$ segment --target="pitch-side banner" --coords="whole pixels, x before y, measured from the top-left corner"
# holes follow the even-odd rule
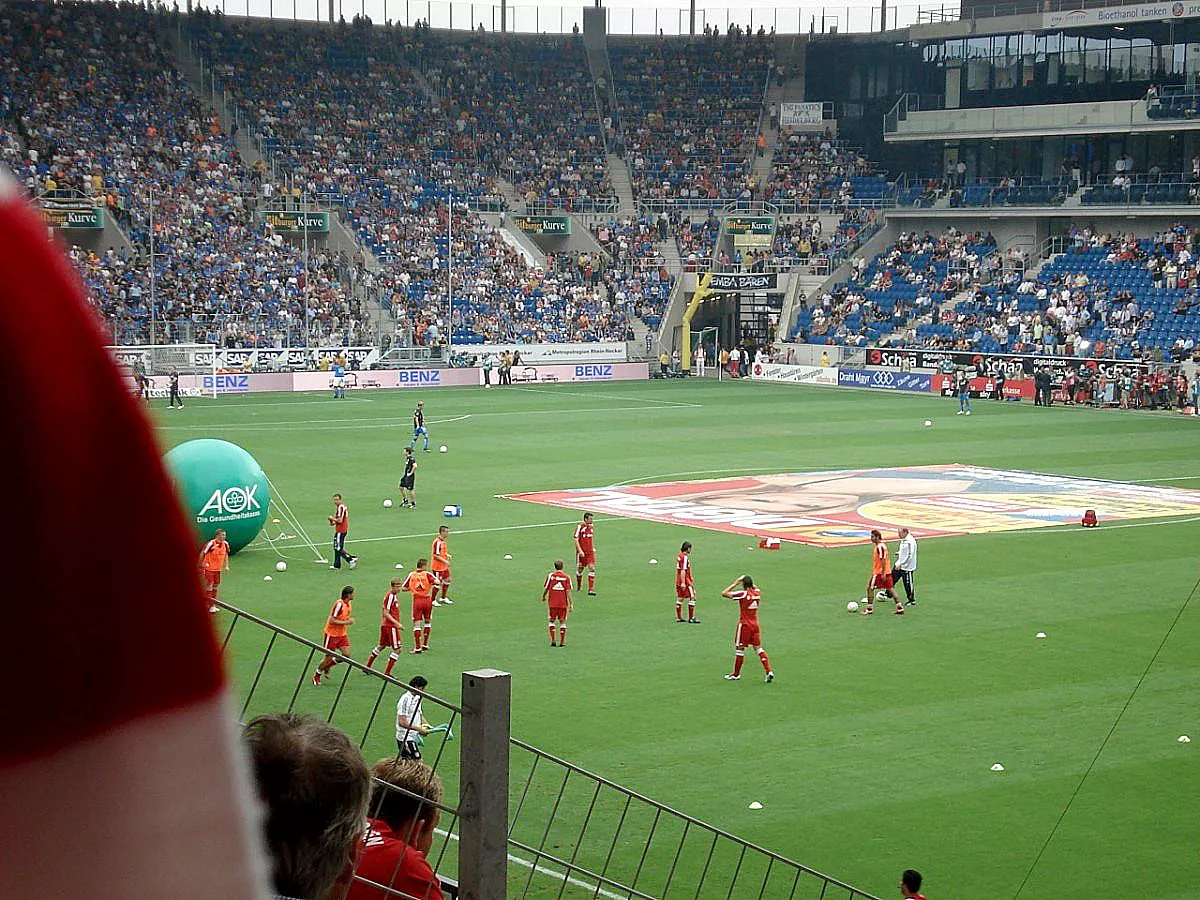
[[[832,367],[825,367],[769,363],[754,363],[751,368],[750,378],[759,380],[830,386],[836,386],[838,382],[837,369]]]
[[[610,361],[624,362],[627,357],[627,347],[624,342],[611,341],[590,343],[496,344],[471,345],[460,347],[460,351],[480,359],[485,355],[493,356],[493,362],[498,363],[501,352],[520,353],[521,362],[534,365],[571,362]]]
[[[773,273],[733,272],[729,273],[712,273],[710,280],[709,289],[713,291],[744,292],[760,292],[777,290],[777,275]]]
[[[1031,375],[1038,368],[1047,368],[1055,372],[1086,365],[1097,373],[1110,378],[1125,371],[1138,372],[1151,368],[1150,364],[1127,360],[1097,359],[1073,357],[999,354],[985,354],[973,352],[907,349],[869,348],[866,352],[866,363],[871,366],[893,367],[899,369],[926,369],[939,370],[943,362],[949,358],[955,368],[972,368],[983,375],[994,375],[1002,371],[1010,378]]]
[[[1200,16],[1200,2],[1164,2],[1156,3],[1102,7],[1043,13],[1043,27],[1047,29],[1098,26],[1116,26],[1128,23],[1173,21]]]
[[[785,102],[780,105],[780,125],[785,128],[814,129],[821,129],[823,122],[823,104],[819,102]]]

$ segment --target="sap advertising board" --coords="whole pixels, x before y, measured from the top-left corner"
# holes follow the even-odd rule
[[[932,375],[925,373],[917,373],[888,370],[843,369],[838,369],[838,384],[842,387],[855,387],[897,391],[932,392]]]

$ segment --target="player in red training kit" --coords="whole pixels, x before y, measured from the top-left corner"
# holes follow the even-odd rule
[[[691,542],[684,541],[677,556],[676,575],[676,598],[675,607],[677,623],[688,623],[699,624],[699,620],[695,616],[695,592],[690,561]],[[683,605],[686,600],[688,611],[688,619],[683,619]]]
[[[572,609],[570,576],[564,572],[564,560],[555,560],[553,571],[548,574],[544,586],[542,600],[548,604],[548,625],[552,646],[565,646],[566,624],[568,614]],[[558,630],[556,643],[556,625]]]
[[[902,873],[900,885],[902,897],[912,900],[926,900],[925,896],[919,892],[923,879],[921,875],[918,871],[911,869],[907,869]]]
[[[212,602],[216,600],[222,573],[229,571],[230,547],[226,539],[226,530],[217,529],[213,538],[206,543],[200,554],[199,563],[203,578],[206,596],[210,602],[209,612],[216,613],[220,609]]]
[[[421,557],[417,562],[416,568],[408,574],[401,587],[402,590],[412,594],[412,627],[415,647],[409,652],[415,654],[421,653],[429,649],[429,642],[434,595],[439,585],[437,576],[425,569],[429,561]]]
[[[379,643],[370,653],[366,664],[368,668],[372,667],[375,660],[386,648],[389,652],[389,660],[385,669],[385,675],[390,675],[402,649],[402,624],[400,620],[400,597],[403,581],[399,577],[391,579],[391,590],[384,595],[382,605]]]
[[[448,596],[451,577],[450,562],[452,557],[448,549],[447,539],[449,532],[449,527],[442,524],[431,545],[430,566],[433,574],[438,580],[441,590],[441,597],[440,602],[437,595],[438,584],[434,586],[433,603],[435,607],[442,605],[453,605],[453,601]]]
[[[752,647],[759,657],[765,672],[765,681],[770,684],[774,679],[767,654],[761,645],[760,631],[757,616],[761,595],[759,589],[755,587],[751,576],[745,575],[735,580],[722,592],[721,596],[738,601],[740,613],[735,636],[735,663],[733,672],[724,676],[726,680],[740,680],[746,647]]]
[[[324,646],[328,652],[319,665],[313,677],[314,685],[320,686],[322,679],[338,661],[331,653],[340,652],[344,655],[349,655],[350,645],[347,630],[355,621],[351,615],[355,589],[351,586],[346,586],[342,589],[340,597],[334,604],[324,629]]]
[[[873,566],[867,589],[867,603],[865,609],[861,610],[862,615],[872,615],[876,592],[881,591],[896,603],[895,615],[903,615],[905,611],[902,603],[894,592],[892,570],[889,551],[880,531],[876,529],[869,532],[873,546]]]
[[[585,566],[588,570],[588,596],[596,596],[595,585],[595,559],[593,514],[584,512],[582,522],[576,527],[574,538],[577,560],[576,589],[582,590],[582,576]]]

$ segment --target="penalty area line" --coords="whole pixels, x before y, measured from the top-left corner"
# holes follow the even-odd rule
[[[594,892],[594,896],[601,896],[615,900],[627,900],[629,894],[620,894],[607,890],[598,883],[585,881],[563,872],[545,866],[509,852],[506,857],[512,862],[541,874],[555,877],[575,886],[582,887]],[[457,834],[437,828],[436,833],[456,842],[460,840]]]

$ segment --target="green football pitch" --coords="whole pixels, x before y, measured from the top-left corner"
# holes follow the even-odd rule
[[[342,492],[351,512],[350,550],[362,558],[356,571],[335,573],[288,540],[289,570],[276,573],[276,552],[260,542],[235,557],[221,599],[314,640],[342,584],[358,588],[351,656],[362,660],[377,637],[378,605],[398,562],[410,569],[441,523],[452,526],[453,606],[436,611],[431,653],[401,659],[396,675],[424,674],[434,694],[456,702],[461,671],[489,666],[513,673],[512,735],[687,813],[880,896],[896,896],[899,871],[917,867],[934,898],[1200,897],[1197,840],[1200,762],[1181,734],[1200,739],[1200,603],[1189,603],[1197,582],[1196,521],[1185,516],[922,539],[918,605],[900,618],[885,605],[871,618],[847,614],[846,603],[861,597],[870,565],[869,546],[828,549],[792,544],[768,553],[746,536],[605,515],[597,516],[598,597],[577,596],[566,649],[550,649],[539,594],[554,558],[571,559],[575,511],[500,498],[499,494],[708,477],[954,463],[1200,489],[1200,421],[1172,415],[976,402],[973,417],[956,417],[951,399],[754,383],[670,382],[424,391],[434,453],[418,453],[417,510],[392,506],[415,393],[356,393],[342,402],[323,395],[266,395],[190,401],[185,411],[156,413],[163,448],[201,436],[227,439],[248,449],[328,555],[330,494]],[[777,678],[769,685],[752,655],[739,682],[728,682],[736,608],[718,594],[732,579],[748,571],[763,590],[762,630]],[[700,626],[675,624],[672,562],[682,540],[692,540]],[[362,675],[347,679],[336,718],[357,741],[379,693]],[[264,671],[250,712],[286,708],[303,659]],[[238,692],[254,680],[260,652],[234,642],[231,663]],[[364,735],[369,759],[395,751],[386,709]],[[305,687],[295,704],[302,709],[329,709],[331,686]],[[462,518],[442,518],[444,504],[462,505]]]

